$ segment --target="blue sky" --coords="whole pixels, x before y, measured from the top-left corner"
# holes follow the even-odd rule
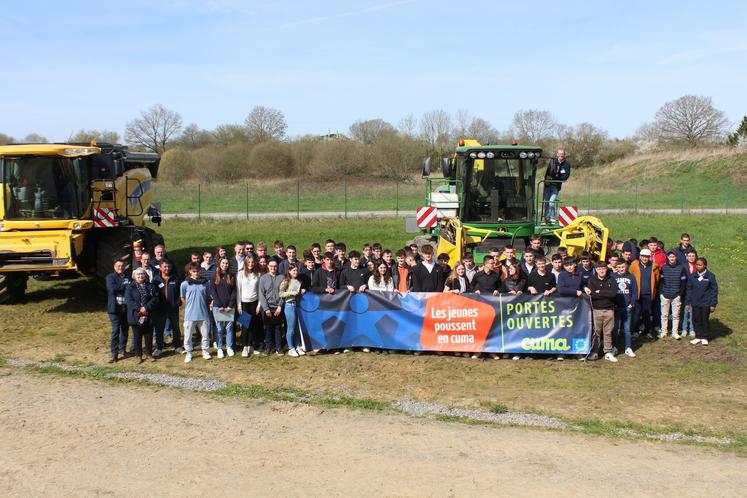
[[[114,130],[123,134],[126,122],[156,102],[181,113],[185,125],[194,122],[207,130],[224,123],[241,123],[253,105],[274,106],[285,113],[291,135],[345,131],[354,120],[381,118],[396,124],[402,116],[441,108],[454,114],[460,108],[489,121],[499,130],[507,129],[517,109],[547,109],[566,125],[589,121],[619,138],[631,134],[665,102],[686,94],[707,95],[735,123],[747,112],[747,2],[736,1],[515,2],[378,1],[246,2],[227,0],[137,0],[104,2],[4,1],[0,41],[4,58],[0,68],[0,132],[20,138],[33,131],[60,142],[80,128]]]

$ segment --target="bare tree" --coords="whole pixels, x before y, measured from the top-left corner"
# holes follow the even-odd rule
[[[9,144],[17,142],[16,141],[13,137],[3,133],[0,133],[0,145],[5,145]]]
[[[518,139],[522,142],[531,144],[546,140],[552,137],[557,126],[556,121],[550,112],[545,110],[519,110],[514,114],[512,122],[512,131]]]
[[[48,143],[48,139],[45,137],[37,133],[30,133],[24,137],[23,142],[28,143]]]
[[[432,151],[440,153],[447,150],[452,131],[452,123],[451,118],[447,112],[442,110],[435,110],[424,113],[420,121],[420,132],[421,136],[429,145]]]
[[[412,138],[416,136],[418,125],[418,121],[416,117],[412,114],[408,114],[400,119],[397,127],[399,132]]]
[[[686,142],[691,145],[696,145],[703,142],[714,141],[721,139],[727,130],[728,122],[723,112],[715,108],[710,97],[690,95],[686,95],[666,103],[655,113],[655,125],[658,130],[660,139],[667,140],[677,140]]]
[[[466,137],[477,139],[483,144],[495,144],[500,142],[500,136],[497,130],[487,121],[481,118],[475,117],[470,122],[466,132]]]
[[[182,119],[179,113],[168,109],[160,104],[152,105],[147,111],[142,111],[140,117],[129,122],[126,127],[126,139],[127,143],[146,148],[158,153],[162,153],[166,151],[170,141],[178,134],[182,127]]]
[[[179,144],[187,148],[194,149],[209,145],[213,140],[213,136],[209,131],[201,129],[195,122],[186,127],[179,138]],[[242,134],[243,136],[243,129]]]
[[[374,144],[380,141],[382,137],[388,134],[396,133],[395,128],[389,123],[380,118],[361,121],[357,121],[351,125],[349,129],[351,137],[352,138],[366,144]]]
[[[608,139],[608,135],[606,131],[591,124],[584,122],[571,127],[567,126],[563,126],[564,132],[560,138],[562,146],[566,151],[573,164],[578,167],[591,167],[598,163],[601,152]]]
[[[467,109],[459,108],[456,113],[456,125],[454,131],[454,136],[455,140],[459,140],[461,138],[473,138],[468,136],[468,128],[470,124],[473,119],[471,115]]]
[[[246,142],[247,138],[245,128],[239,125],[233,124],[223,124],[216,127],[212,134],[216,142],[221,145],[226,146],[235,143],[239,143]]]
[[[245,120],[246,132],[250,142],[257,143],[273,140],[281,140],[285,137],[287,126],[284,114],[279,110],[273,108],[262,106],[255,106],[251,111]]]
[[[114,131],[102,130],[103,131],[95,130],[89,130],[81,129],[68,139],[69,142],[84,142],[89,143],[94,140],[98,143],[110,143],[114,144],[119,143],[120,139],[119,133]]]

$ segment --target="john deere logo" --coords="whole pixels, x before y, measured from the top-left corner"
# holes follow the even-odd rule
[[[566,351],[572,348],[569,346],[566,338],[524,338],[521,342],[521,347],[525,350],[532,351],[536,350],[547,351]]]

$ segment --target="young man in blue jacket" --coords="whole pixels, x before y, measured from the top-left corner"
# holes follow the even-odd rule
[[[171,267],[170,261],[165,261],[160,266],[160,273],[156,274],[153,279],[153,284],[157,291],[160,298],[152,314],[152,318],[155,328],[155,336],[156,348],[153,354],[154,358],[160,356],[164,348],[164,331],[167,321],[171,323],[173,337],[172,343],[177,353],[182,353],[184,350],[182,346],[180,329],[179,310],[181,305],[180,284],[180,280]]]
[[[550,224],[555,222],[556,210],[555,203],[559,194],[563,182],[569,179],[571,170],[571,164],[566,160],[564,149],[558,149],[556,155],[556,159],[551,160],[548,165],[544,178],[545,182],[543,195],[544,205],[544,216],[546,223]]]
[[[667,254],[667,262],[661,267],[659,289],[660,293],[661,327],[659,338],[665,337],[668,332],[670,313],[671,309],[672,325],[672,337],[679,340],[680,338],[679,332],[682,300],[685,290],[687,278],[687,274],[685,268],[679,264],[677,253],[671,249]]]
[[[718,303],[718,287],[715,275],[707,269],[707,262],[706,258],[701,257],[696,260],[696,272],[688,277],[686,296],[686,305],[692,312],[694,325],[696,334],[696,338],[689,342],[694,345],[697,344],[708,345],[710,313],[714,312]]]
[[[108,298],[107,310],[111,325],[111,337],[110,341],[111,357],[109,363],[117,362],[120,354],[125,358],[129,326],[126,313],[125,290],[130,281],[128,277],[124,272],[124,261],[114,261],[113,270],[115,270],[106,277],[106,283]]]

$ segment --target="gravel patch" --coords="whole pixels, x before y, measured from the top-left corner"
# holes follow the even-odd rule
[[[471,420],[491,422],[499,424],[552,428],[555,429],[565,429],[569,425],[555,418],[539,415],[520,412],[490,413],[481,411],[456,408],[450,408],[445,406],[424,402],[409,400],[405,400],[394,403],[394,407],[407,414],[415,416],[436,415],[443,415],[466,418]]]
[[[227,387],[224,382],[216,380],[208,380],[196,378],[182,377],[163,374],[157,374],[133,372],[109,373],[105,376],[112,378],[131,379],[146,381],[155,384],[191,391],[196,391],[205,392],[218,390]]]
[[[94,366],[79,366],[58,362],[37,362],[25,359],[11,358],[6,360],[6,364],[13,366],[32,366],[45,368],[50,367],[58,368],[58,369],[66,371],[80,371],[82,372],[89,371],[95,368]]]
[[[726,437],[705,436],[697,435],[688,435],[680,432],[653,434],[647,433],[643,433],[630,429],[619,429],[618,433],[631,436],[663,441],[684,441],[723,445],[727,445],[733,443],[733,439]]]

